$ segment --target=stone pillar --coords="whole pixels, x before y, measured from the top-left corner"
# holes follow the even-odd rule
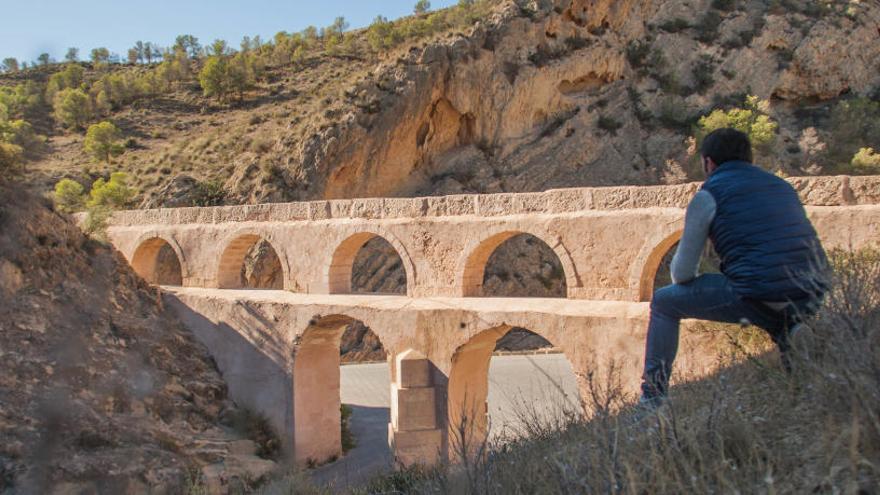
[[[395,377],[391,384],[391,421],[389,425],[389,444],[397,463],[403,466],[407,466],[415,464],[432,465],[439,462],[442,449],[443,434],[437,412],[437,389],[432,382],[433,365],[424,355],[413,350],[409,350],[396,356]]]

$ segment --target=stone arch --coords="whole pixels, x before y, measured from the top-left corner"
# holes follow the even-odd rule
[[[647,302],[651,301],[654,290],[654,281],[662,261],[666,255],[679,241],[683,232],[681,229],[667,236],[657,244],[653,246],[649,252],[640,254],[636,266],[641,268],[637,283],[638,291],[638,300],[641,302]]]
[[[548,246],[556,255],[563,269],[568,298],[573,288],[580,286],[575,267],[568,251],[560,241],[554,243],[548,242],[545,236],[533,232],[513,230],[506,230],[491,235],[469,245],[464,252],[464,256],[459,262],[456,272],[456,284],[462,297],[479,297],[482,293],[482,288],[486,265],[489,259],[498,247],[515,236],[525,234],[533,236]]]
[[[220,257],[215,280],[218,288],[227,289],[244,288],[244,284],[241,275],[246,257],[252,248],[260,242],[265,240],[269,245],[277,258],[280,265],[283,289],[287,287],[289,270],[286,260],[272,241],[265,236],[251,232],[237,233],[235,237],[227,243]]]
[[[342,453],[340,398],[341,380],[341,366],[340,347],[342,337],[349,325],[360,321],[347,315],[335,314],[313,318],[303,333],[297,337],[293,361],[294,433],[294,457],[298,464],[320,463],[338,456]]]
[[[131,265],[137,274],[151,284],[158,285],[172,285],[183,286],[183,281],[189,278],[186,261],[182,249],[173,237],[166,237],[151,233],[143,236],[136,242],[137,246],[131,257]],[[160,256],[164,249],[170,248],[174,255],[172,263],[176,262],[176,266],[170,266],[163,270]]]
[[[397,238],[383,229],[363,230],[348,237],[337,246],[333,253],[326,272],[326,279],[328,283],[329,294],[348,294],[352,292],[352,268],[356,257],[362,248],[371,240],[376,237],[380,237],[393,247],[400,259],[406,273],[406,295],[411,296],[415,286],[415,268],[407,250]]]
[[[506,323],[479,333],[470,338],[467,342],[456,349],[452,357],[447,388],[448,447],[451,458],[480,453],[489,435],[489,417],[488,403],[490,363],[497,343],[515,327]],[[571,359],[565,356],[574,373]]]

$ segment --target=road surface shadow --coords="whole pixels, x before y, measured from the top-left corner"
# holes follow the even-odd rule
[[[368,407],[356,405],[350,405],[353,411],[351,418],[351,429],[356,441],[356,446],[343,457],[335,462],[317,468],[310,472],[314,484],[325,485],[334,491],[363,483],[377,473],[391,469],[393,460],[387,437],[388,425],[390,418],[390,407]]]

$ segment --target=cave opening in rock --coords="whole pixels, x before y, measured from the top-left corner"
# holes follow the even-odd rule
[[[133,256],[131,264],[137,274],[144,278],[148,282],[155,285],[178,286],[183,286],[183,271],[179,256],[169,242],[159,237],[155,237],[145,241],[138,247]]]
[[[241,235],[233,240],[227,247],[221,257],[217,279],[219,288],[234,289],[267,289],[280,290],[284,288],[284,271],[279,257],[276,251],[268,241],[256,235]]]

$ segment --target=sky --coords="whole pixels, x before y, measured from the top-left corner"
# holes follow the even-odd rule
[[[149,41],[164,47],[172,46],[178,34],[193,34],[204,46],[215,39],[223,39],[236,49],[243,37],[259,35],[266,41],[279,31],[296,32],[312,24],[318,27],[330,25],[337,16],[344,16],[353,28],[368,26],[378,14],[394,19],[411,13],[416,0],[274,0],[150,0],[135,2],[104,0],[0,0],[0,11],[5,14],[0,26],[0,59],[14,57],[21,61],[33,61],[44,51],[56,60],[63,60],[68,47],[78,47],[80,59],[87,59],[92,48],[103,46],[116,53],[124,60],[128,49],[138,40]],[[433,9],[454,5],[457,0],[430,0]]]

